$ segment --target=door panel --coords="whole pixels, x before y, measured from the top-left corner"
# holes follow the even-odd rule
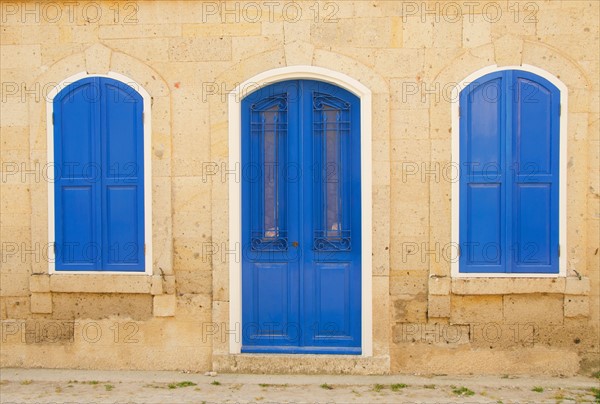
[[[360,353],[360,260],[361,256],[360,211],[360,105],[357,97],[335,86],[315,81],[289,81],[268,86],[251,94],[242,101],[242,229],[243,237],[242,292],[243,352],[332,353]]]

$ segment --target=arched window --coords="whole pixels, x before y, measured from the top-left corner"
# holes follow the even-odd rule
[[[53,156],[55,175],[53,187],[54,199],[54,209],[55,271],[116,271],[145,272],[144,139],[144,104],[142,96],[128,84],[108,77],[86,77],[68,85],[55,96],[53,102]]]
[[[559,182],[561,93],[556,86],[541,76],[522,70],[504,70],[485,74],[460,92],[460,137],[459,242],[460,246],[459,273],[552,274],[559,274]]]

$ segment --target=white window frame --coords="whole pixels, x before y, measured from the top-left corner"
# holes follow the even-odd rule
[[[372,153],[371,147],[372,131],[372,92],[360,82],[344,74],[321,67],[300,65],[273,69],[259,74],[238,85],[228,96],[229,144],[229,167],[241,167],[241,101],[246,95],[269,84],[289,80],[315,80],[327,82],[348,90],[360,98],[361,136],[361,233],[362,238],[361,253],[361,334],[362,357],[369,357],[373,356],[372,297]],[[230,334],[229,352],[233,354],[241,354],[242,300],[241,260],[229,260],[229,289],[230,304],[229,309]],[[241,182],[229,181],[229,245],[231,251],[237,251],[242,244],[241,219],[242,202],[241,197]]]
[[[455,86],[452,92],[451,105],[452,127],[452,167],[460,167],[460,118],[459,114],[460,98],[460,91],[464,89],[470,84],[490,73],[509,70],[521,70],[535,74],[547,80],[557,87],[560,92],[561,114],[559,118],[559,240],[560,247],[559,268],[558,274],[526,274],[504,273],[459,273],[459,258],[457,257],[451,261],[451,277],[456,278],[548,278],[565,277],[567,272],[567,179],[567,126],[568,104],[568,88],[562,81],[547,71],[535,66],[524,64],[520,66],[501,66],[493,65],[485,67],[469,75]],[[460,180],[455,180],[452,185],[452,206],[451,241],[454,246],[459,246],[459,235],[460,217],[459,212]]]
[[[127,271],[57,271],[55,267],[55,223],[54,182],[52,178],[48,178],[48,238],[49,242],[48,255],[48,274],[58,274],[71,275],[76,274],[111,275],[152,275],[153,252],[152,245],[152,195],[151,142],[152,135],[151,120],[151,96],[141,85],[131,78],[115,72],[109,72],[105,75],[101,74],[89,74],[85,72],[80,72],[65,79],[56,85],[48,94],[46,98],[47,144],[47,152],[48,172],[53,172],[54,163],[54,132],[53,115],[54,111],[53,104],[54,99],[65,87],[82,79],[94,77],[102,77],[114,79],[130,86],[140,94],[143,100],[143,112],[144,116],[143,129],[144,149],[143,153],[144,159],[144,223],[145,229],[144,233],[145,247],[145,270],[133,272]]]

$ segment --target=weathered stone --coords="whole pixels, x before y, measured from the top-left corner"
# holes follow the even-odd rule
[[[480,278],[462,279],[458,278],[452,280],[452,294],[465,295],[514,294],[537,293],[563,293],[565,290],[565,278],[535,278],[524,280],[521,278]]]
[[[150,293],[153,295],[158,295],[163,294],[163,280],[161,276],[159,275],[154,275],[156,276],[152,276]]]
[[[50,287],[51,291],[56,292],[73,293],[77,292],[84,293],[150,293],[151,285],[151,278],[143,275],[129,275],[107,276],[101,274],[97,275],[86,275],[86,281],[82,283],[82,279],[80,275],[57,274],[50,277]]]
[[[156,317],[171,317],[175,315],[176,309],[177,304],[175,295],[170,295],[167,294],[163,295],[158,295],[154,296],[153,301],[153,315]]]
[[[580,279],[577,277],[567,277],[566,280],[565,290],[565,294],[570,295],[585,295],[589,294],[590,290],[590,280],[587,276]]]
[[[451,299],[449,295],[444,296],[429,296],[428,301],[428,318],[449,318],[451,311]]]
[[[502,296],[452,296],[451,303],[451,311],[450,320],[451,324],[485,323],[488,322],[502,322],[503,318],[503,303]]]
[[[564,298],[564,316],[569,318],[574,317],[588,317],[590,313],[590,304],[589,297],[585,296],[578,296],[566,295]]]
[[[563,321],[563,296],[556,294],[549,295],[535,294],[527,295],[523,294],[521,295],[512,295],[504,296],[504,320],[508,323],[533,323],[539,326],[546,324],[561,324]]]
[[[451,290],[450,289],[451,282],[450,278],[446,277],[429,277],[428,283],[429,295],[439,295],[443,296],[445,295],[449,295]]]
[[[50,293],[50,276],[43,274],[36,274],[29,277],[29,291],[36,293]]]
[[[30,309],[32,313],[52,313],[53,306],[52,305],[52,293],[32,293],[31,298]]]

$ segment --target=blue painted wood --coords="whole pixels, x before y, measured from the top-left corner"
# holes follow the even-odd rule
[[[504,90],[505,80],[503,73],[493,73],[480,79],[461,92],[461,119],[460,160],[461,164],[460,195],[460,244],[461,248],[460,272],[504,272],[506,264],[504,255],[506,210],[505,211],[506,187],[505,122],[506,106]]]
[[[461,252],[459,263],[460,273],[558,273],[558,242],[559,120],[560,94],[558,89],[548,81],[531,73],[515,70],[487,74],[461,91],[460,98],[461,113],[460,122],[460,225],[459,233]]]
[[[273,84],[248,95],[242,102],[242,227],[243,239],[242,276],[242,352],[361,354],[361,307],[360,260],[361,256],[360,189],[360,104],[357,97],[339,87],[316,81],[300,80]]]
[[[559,247],[559,145],[560,92],[551,82],[529,72],[513,71],[511,81],[514,94],[512,128],[513,195],[512,202],[512,273],[559,273]]]
[[[109,78],[93,77],[80,80],[67,86],[54,99],[55,216],[56,258],[56,271],[144,271],[144,202],[142,97],[126,84]]]

